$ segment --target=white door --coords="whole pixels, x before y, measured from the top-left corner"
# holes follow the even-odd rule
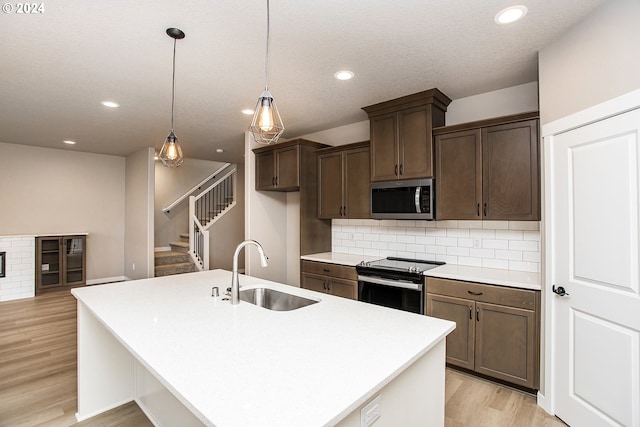
[[[546,149],[550,151],[550,161],[547,166],[551,185],[547,186],[550,217],[549,247],[551,251],[550,282],[545,290],[550,293],[552,285],[564,288],[566,295],[551,294],[552,336],[554,406],[556,415],[572,426],[640,426],[640,333],[639,255],[640,111],[637,109],[551,137]]]

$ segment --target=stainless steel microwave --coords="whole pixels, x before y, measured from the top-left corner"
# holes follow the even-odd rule
[[[434,179],[430,178],[421,179],[377,182],[371,183],[371,214],[373,219],[412,219],[433,220],[435,215],[435,204]]]

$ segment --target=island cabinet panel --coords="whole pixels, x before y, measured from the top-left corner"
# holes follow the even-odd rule
[[[319,218],[331,219],[336,218],[370,218],[370,211],[369,142],[363,142],[334,148],[318,150],[318,214]]]
[[[59,290],[65,290],[86,284],[86,235],[69,235],[67,236],[44,236],[36,238],[36,294]]]
[[[537,111],[536,112],[440,128],[435,130],[435,172],[437,191],[436,218],[440,220],[451,219],[522,220],[540,220],[539,148]]]
[[[539,385],[539,356],[540,292],[536,291],[445,279],[427,278],[427,315],[453,321],[457,324],[456,330],[447,337],[447,363],[484,375],[530,389],[537,389]]]
[[[357,298],[357,273],[354,267],[319,262],[302,260],[301,263],[301,287],[306,289],[356,300]]]
[[[436,88],[426,91],[362,108],[369,114],[370,121],[371,155],[371,181],[381,181],[433,177],[434,172],[432,131],[434,127],[444,126],[446,109],[451,100]]]

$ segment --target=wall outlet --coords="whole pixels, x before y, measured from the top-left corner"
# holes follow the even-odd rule
[[[132,263],[132,270],[135,270],[136,268],[135,263]]]
[[[368,427],[374,424],[374,422],[380,418],[381,414],[381,406],[380,401],[381,395],[378,395],[368,404],[361,410],[361,427]]]
[[[481,239],[479,238],[473,238],[473,247],[476,248],[480,248],[481,246]]]

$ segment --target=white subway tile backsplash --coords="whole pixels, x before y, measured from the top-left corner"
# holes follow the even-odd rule
[[[8,236],[4,237],[0,236],[0,252],[5,252],[5,277],[0,278],[0,301],[5,301],[35,296],[35,236]]]
[[[434,259],[454,264],[532,272],[540,272],[540,226],[538,222],[516,221],[414,221],[392,220],[341,220],[333,220],[332,251],[384,257],[389,256],[399,256],[423,259]]]

